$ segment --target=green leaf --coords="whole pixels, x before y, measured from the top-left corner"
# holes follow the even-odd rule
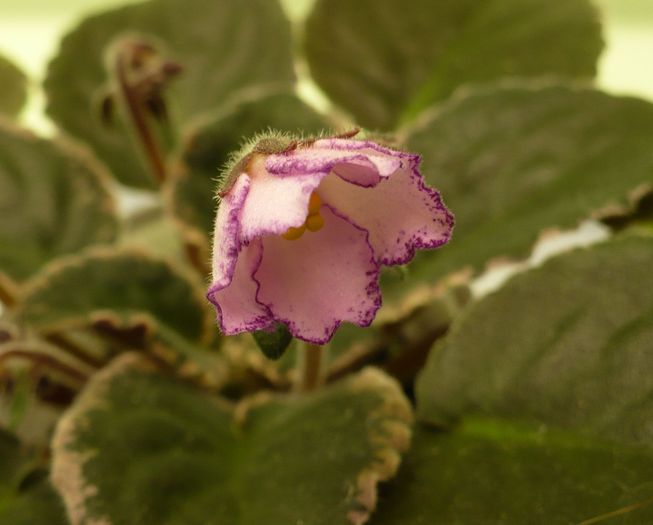
[[[273,331],[267,331],[261,330],[253,332],[252,335],[263,354],[270,359],[276,360],[283,356],[285,352],[292,340],[292,335],[286,326],[280,323],[279,322]]]
[[[349,111],[362,126],[390,130],[401,121],[409,120],[430,104],[445,99],[462,84],[486,82],[505,77],[536,77],[546,75],[577,77],[592,77],[596,72],[596,62],[603,45],[597,13],[587,0],[574,0],[552,3],[546,0],[458,0],[454,2],[413,1],[408,4],[395,0],[318,0],[305,28],[305,51],[312,75],[333,100]]]
[[[16,117],[23,107],[27,98],[27,79],[24,73],[13,63],[4,57],[0,56],[0,113],[10,117]]]
[[[96,250],[82,256],[54,262],[44,273],[26,287],[26,292],[17,314],[22,320],[38,328],[46,330],[78,318],[93,319],[105,312],[120,318],[123,324],[129,324],[129,319],[142,313],[150,314],[161,323],[190,340],[199,341],[205,340],[212,323],[204,306],[205,301],[196,283],[164,261],[136,252],[107,250]]]
[[[66,519],[62,503],[51,487],[33,454],[21,446],[14,436],[0,429],[0,523],[11,525],[64,525],[68,523]]]
[[[286,525],[290,523],[337,524],[362,523],[374,505],[377,483],[393,475],[399,461],[399,452],[408,446],[410,407],[397,385],[378,371],[369,370],[338,384],[306,396],[262,397],[242,403],[234,410],[219,401],[152,372],[130,354],[95,377],[83,395],[60,422],[53,443],[53,481],[65,500],[74,525],[101,521],[106,524],[139,525],[144,523],[195,524],[217,523]]]
[[[387,487],[372,525],[450,523],[562,525],[573,523],[653,523],[653,488],[652,403],[653,279],[649,264],[653,257],[653,236],[620,238],[553,258],[541,267],[514,277],[502,289],[474,304],[455,324],[446,338],[435,347],[417,385],[418,415],[429,424],[447,425],[447,431],[422,428],[416,432],[415,441],[397,478]]]
[[[428,116],[412,133],[408,141],[409,148],[423,155],[423,170],[429,183],[440,190],[447,205],[457,217],[452,241],[442,250],[420,253],[409,267],[408,279],[395,284],[404,289],[421,281],[431,281],[468,265],[479,271],[489,260],[502,257],[525,258],[541,232],[548,228],[571,228],[608,204],[626,202],[629,192],[641,184],[653,182],[653,150],[650,145],[653,134],[653,104],[633,98],[613,97],[597,91],[557,86],[540,87],[515,84],[481,90],[453,100]]]
[[[173,122],[178,127],[203,111],[219,106],[235,91],[246,87],[276,83],[287,85],[294,80],[289,24],[276,1],[264,0],[154,0],[127,6],[87,18],[63,39],[59,54],[50,64],[45,85],[48,96],[48,114],[69,133],[88,142],[121,182],[138,187],[154,187],[154,180],[146,171],[144,162],[131,144],[123,125],[108,127],[100,122],[98,100],[106,91],[107,76],[103,62],[107,46],[122,34],[138,34],[160,43],[165,55],[180,63],[184,68],[180,77],[174,81],[166,97]]]
[[[171,185],[168,202],[173,213],[181,222],[187,242],[201,248],[209,258],[208,248],[216,211],[216,181],[231,154],[238,150],[244,141],[271,128],[296,134],[316,134],[327,127],[326,120],[294,95],[284,92],[266,90],[242,94],[238,98],[215,113],[204,117],[192,124],[186,134],[185,144],[175,164],[179,167]]]
[[[76,252],[90,245],[114,241],[117,233],[117,222],[113,200],[109,192],[106,173],[84,152],[60,143],[47,141],[0,123],[0,274],[15,281],[21,281],[31,276],[46,262],[55,257]]]
[[[416,375],[423,367],[433,342],[445,335],[454,319],[463,311],[465,306],[471,299],[471,291],[466,282],[453,282],[424,291],[418,296],[403,295],[404,303],[388,304],[384,296],[384,306],[371,326],[366,329],[351,325],[342,327],[330,343],[326,357],[329,365],[328,379],[339,378],[366,365],[378,366],[411,390]]]
[[[454,325],[440,347],[435,347],[417,385],[418,410],[422,419],[434,423],[448,422],[469,413],[518,418],[585,432],[619,441],[649,444],[653,435],[653,427],[645,423],[653,412],[650,376],[653,371],[653,356],[650,351],[653,338],[653,276],[649,264],[653,257],[653,236],[621,238],[554,258],[541,267],[516,276],[497,292],[476,303]]]
[[[151,351],[171,364],[187,366],[189,374],[204,372],[221,376],[222,372],[212,354],[196,347],[210,342],[215,332],[213,317],[198,282],[166,262],[134,251],[96,250],[80,256],[53,262],[41,275],[26,286],[25,295],[14,314],[24,323],[46,334],[92,326],[106,334],[125,337],[125,346],[141,346],[143,337],[155,340]],[[199,371],[186,361],[200,365]]]
[[[15,479],[22,463],[20,452],[20,445],[17,439],[12,434],[0,429],[0,472],[2,472],[2,480],[4,484],[15,484]]]
[[[503,421],[473,418],[448,433],[439,433],[422,428],[416,431],[413,444],[397,476],[382,493],[377,511],[369,525],[429,525],[433,523],[486,525],[507,524],[556,525],[603,523],[614,525],[639,525],[653,522],[653,452],[650,448],[617,446],[600,438],[588,439],[541,427],[532,427]]]

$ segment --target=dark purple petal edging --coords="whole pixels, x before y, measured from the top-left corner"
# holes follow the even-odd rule
[[[269,157],[266,161],[266,170],[270,173],[282,177],[288,177],[315,174],[324,174],[325,177],[336,165],[341,164],[353,163],[353,161],[363,161],[365,166],[375,170],[375,166],[369,159],[367,155],[357,154],[347,156],[334,159],[325,160],[313,159],[312,160],[306,159],[293,158],[287,154],[278,154],[274,157]]]
[[[227,250],[227,262],[225,274],[221,280],[213,283],[206,294],[207,299],[215,306],[218,324],[223,334],[230,335],[256,329],[260,326],[266,326],[270,324],[270,316],[257,318],[254,322],[244,324],[242,329],[228,330],[224,327],[222,308],[215,298],[215,294],[229,286],[233,279],[238,257],[243,245],[240,241],[239,236],[240,214],[249,191],[250,185],[249,180],[243,188],[235,197],[228,215],[227,220],[226,235],[229,240],[229,246]],[[259,257],[255,267],[255,271],[259,268],[263,250],[259,250]],[[247,177],[245,174],[240,177]]]
[[[385,155],[404,158],[413,157],[417,156],[411,153],[398,150],[390,149],[377,143],[370,141],[333,138],[331,139],[322,139],[315,142],[314,145],[320,148],[339,150],[351,150],[370,149]]]
[[[404,244],[406,251],[406,256],[399,258],[381,258],[380,263],[386,266],[404,265],[411,261],[418,249],[432,249],[437,248],[447,243],[451,238],[455,221],[454,215],[446,208],[438,191],[426,185],[423,176],[419,170],[419,166],[421,163],[421,156],[412,154],[409,160],[409,164],[411,171],[411,178],[418,188],[418,191],[425,193],[430,197],[431,203],[430,210],[439,215],[444,214],[444,222],[448,226],[448,230],[444,237],[437,239],[424,240],[421,236],[419,232],[415,232]],[[435,222],[441,219],[434,219]]]
[[[267,306],[256,300],[260,285],[253,276],[259,268],[261,264],[263,255],[262,244],[257,239],[258,249],[258,256],[256,262],[253,266],[251,276],[256,285],[255,300],[257,304],[264,308],[267,312],[267,316],[261,316],[248,323],[243,323],[240,327],[230,330],[225,327],[222,320],[223,318],[222,308],[214,296],[215,292],[219,291],[227,287],[232,282],[230,281],[227,285],[220,288],[212,287],[208,293],[207,297],[211,303],[216,307],[216,315],[221,332],[226,335],[234,335],[245,332],[270,328],[274,325],[274,320],[272,314]]]

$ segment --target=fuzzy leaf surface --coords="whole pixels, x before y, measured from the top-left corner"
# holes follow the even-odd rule
[[[172,124],[177,128],[203,111],[218,107],[238,89],[266,84],[290,84],[294,79],[291,49],[290,26],[277,1],[261,0],[153,0],[121,7],[86,19],[63,39],[59,53],[50,64],[45,84],[48,97],[47,111],[52,118],[70,134],[88,142],[121,182],[133,186],[151,188],[155,184],[139,154],[131,143],[129,134],[119,119],[110,127],[100,121],[99,99],[108,89],[104,59],[107,48],[116,38],[126,34],[139,35],[158,44],[166,57],[183,66],[182,76],[174,80],[165,96]]]
[[[445,99],[462,84],[486,82],[505,77],[561,76],[590,78],[595,75],[597,58],[603,46],[597,12],[587,0],[575,0],[552,3],[545,0],[461,0],[445,2],[414,0],[407,4],[399,0],[318,0],[307,22],[304,45],[307,60],[314,78],[333,100],[351,113],[358,124],[369,128],[392,129],[401,121],[409,120],[430,104]]]
[[[212,316],[198,282],[165,261],[131,250],[98,250],[83,255],[52,263],[41,276],[28,284],[25,295],[16,311],[16,316],[24,323],[44,333],[55,333],[87,327],[95,327],[101,333],[113,337],[126,347],[146,347],[170,365],[186,365],[186,371],[190,376],[207,374],[206,379],[212,383],[222,377],[222,368],[217,357],[199,346],[209,343],[215,334]]]
[[[613,525],[638,525],[653,522],[653,451],[650,447],[626,446],[605,440],[600,436],[589,438],[539,426],[531,426],[499,419],[469,418],[450,432],[440,433],[420,427],[415,433],[413,444],[399,472],[382,493],[377,510],[369,525],[429,525],[435,523],[462,525],[472,524],[487,525],[525,523],[536,525],[557,525],[603,523]]]
[[[538,525],[580,523],[644,524],[653,521],[653,452],[650,419],[653,411],[651,373],[653,366],[653,278],[649,269],[653,254],[653,236],[625,236],[607,242],[561,255],[528,272],[516,276],[496,292],[475,303],[453,325],[448,335],[435,346],[417,385],[418,416],[431,425],[440,425],[440,432],[424,425],[416,433],[414,443],[399,474],[384,493],[372,525],[424,525],[436,522],[459,524],[531,523]]]
[[[62,502],[50,485],[43,471],[36,466],[35,457],[24,448],[15,437],[0,428],[0,523],[11,525],[67,525],[67,521]]]
[[[107,175],[86,153],[66,145],[41,139],[0,122],[0,274],[18,282],[28,278],[54,257],[75,253],[91,245],[111,242],[117,237],[117,221],[113,199],[109,191]]]
[[[651,348],[653,340],[653,274],[649,271],[653,253],[653,236],[627,236],[556,257],[540,267],[512,278],[503,288],[475,304],[459,319],[441,345],[435,347],[417,385],[418,410],[422,419],[434,423],[447,423],[469,413],[495,415],[508,418],[516,415],[526,420],[584,431],[619,441],[648,444],[653,436],[653,427],[645,423],[653,412],[651,374],[653,363]]]
[[[378,480],[391,477],[409,437],[410,407],[396,384],[378,371],[369,370],[342,383],[307,396],[260,399],[233,409],[214,399],[150,371],[129,354],[97,376],[75,406],[61,421],[54,439],[53,480],[65,500],[74,525],[103,521],[108,524],[139,525],[143,523],[192,524],[222,523],[283,525],[300,522],[330,525],[350,523],[347,516],[365,516]]]
[[[475,91],[452,100],[426,117],[413,131],[408,140],[408,148],[423,155],[423,170],[429,183],[440,190],[447,205],[456,216],[455,234],[445,248],[431,252],[420,252],[409,267],[408,278],[398,284],[406,288],[421,281],[432,281],[468,265],[479,271],[494,258],[525,258],[542,231],[551,228],[573,228],[599,210],[609,205],[627,203],[629,194],[640,185],[653,183],[653,150],[650,145],[653,134],[653,104],[640,99],[611,96],[597,91],[552,85],[543,87],[514,84]]]

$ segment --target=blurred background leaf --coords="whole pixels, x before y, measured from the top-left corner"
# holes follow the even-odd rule
[[[45,462],[39,459],[36,453],[21,446],[20,442],[12,435],[0,428],[0,522],[9,525],[67,525],[67,521],[62,503],[57,494],[53,491],[47,478],[47,472],[43,470],[42,466]]]
[[[589,89],[560,85],[505,83],[461,94],[423,117],[408,134],[409,149],[423,153],[423,169],[428,182],[441,191],[447,205],[457,215],[453,239],[444,250],[418,253],[403,280],[392,274],[386,275],[387,289],[394,293],[405,293],[406,288],[436,279],[468,265],[479,271],[487,262],[500,257],[523,258],[528,255],[539,234],[546,228],[574,228],[582,221],[609,204],[626,203],[629,193],[639,185],[653,182],[653,150],[650,146],[653,133],[653,105],[643,100],[611,96]]]
[[[114,201],[109,191],[107,174],[87,152],[62,143],[44,140],[0,122],[0,273],[15,281],[22,281],[31,276],[46,263],[57,256],[74,253],[90,245],[113,242],[117,234],[117,220]]]
[[[465,84],[491,81],[503,77],[533,77],[551,75],[591,78],[596,74],[596,63],[603,46],[598,13],[587,0],[574,0],[554,3],[544,0],[494,0],[482,2],[463,0],[452,2],[412,1],[409,6],[398,0],[318,0],[305,29],[305,52],[312,74],[320,86],[341,106],[353,115],[357,123],[366,127],[387,130],[415,117],[423,108],[446,98],[458,87]]]
[[[10,117],[16,117],[24,106],[27,98],[27,78],[20,68],[15,64],[3,56],[0,56],[0,114]]]
[[[183,66],[183,72],[166,95],[171,121],[177,127],[203,111],[219,106],[235,91],[242,88],[265,84],[289,85],[294,81],[289,24],[276,1],[262,0],[191,0],[184,2],[173,0],[154,0],[123,7],[87,18],[63,39],[59,53],[50,64],[45,84],[48,100],[48,114],[67,132],[90,143],[96,152],[122,183],[138,187],[151,188],[155,181],[146,171],[123,126],[107,127],[100,121],[98,99],[108,86],[104,60],[107,47],[118,36],[132,33],[160,43],[164,55]]]
[[[217,332],[213,324],[213,316],[204,297],[198,280],[164,261],[133,251],[101,250],[63,260],[54,261],[40,277],[26,285],[25,294],[13,313],[20,322],[46,335],[67,334],[69,330],[92,328],[97,332],[116,341],[120,351],[141,349],[155,358],[179,370],[181,374],[216,388],[224,378],[223,366],[220,358],[209,351]]]

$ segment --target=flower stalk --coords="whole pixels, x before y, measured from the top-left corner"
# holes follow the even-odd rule
[[[0,278],[0,304],[7,308],[12,308],[16,304],[17,290],[14,284],[5,279]]]
[[[305,343],[301,349],[298,358],[298,375],[296,385],[296,392],[305,393],[313,391],[323,383],[324,378],[323,369],[323,365],[325,350],[325,346]]]
[[[156,53],[153,47],[145,43],[129,39],[120,42],[117,46],[110,65],[117,95],[122,102],[135,135],[147,159],[152,173],[159,184],[166,182],[167,170],[161,148],[152,129],[150,115],[161,121],[167,121],[167,111],[162,95],[163,90],[168,81],[176,76],[182,71],[178,64],[161,60]]]

